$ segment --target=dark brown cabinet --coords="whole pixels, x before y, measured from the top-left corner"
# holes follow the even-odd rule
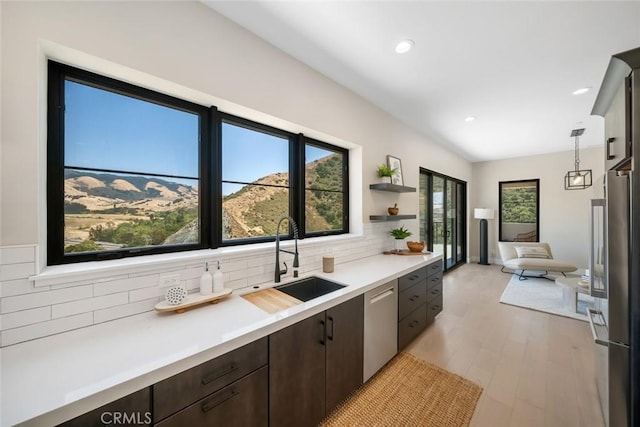
[[[150,388],[147,387],[143,389],[98,408],[59,425],[58,427],[102,427],[106,425],[147,425],[152,422],[151,409],[151,395]]]
[[[398,315],[398,351],[402,350],[414,339],[431,323],[435,320],[436,315],[442,311],[442,262],[438,261],[418,269],[399,278]]]
[[[631,78],[627,76],[618,87],[616,91],[610,107],[605,116],[605,170],[612,169],[625,160],[630,158],[631,154],[631,132],[630,125],[631,121],[627,120],[631,115]]]
[[[268,397],[267,377],[268,349],[268,341],[265,337],[157,383],[153,387],[153,418],[156,424],[161,426],[198,425],[267,425]]]
[[[364,341],[364,297],[360,296],[330,309],[326,311],[327,325],[326,370],[326,413],[330,412],[352,392],[362,385]]]
[[[348,395],[362,384],[363,358],[364,304],[363,296],[360,296],[274,333],[269,338],[269,418],[271,427],[290,426],[315,426],[339,403]]]

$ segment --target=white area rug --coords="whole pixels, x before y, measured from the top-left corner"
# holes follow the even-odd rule
[[[552,314],[587,321],[586,308],[593,307],[594,300],[591,296],[578,293],[578,313],[572,311],[564,307],[563,300],[563,292],[561,287],[555,284],[555,282],[544,279],[531,278],[520,281],[517,275],[513,275],[509,283],[505,289],[500,299],[501,303],[527,308]]]

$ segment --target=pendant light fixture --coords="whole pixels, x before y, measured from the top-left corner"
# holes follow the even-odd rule
[[[579,147],[579,136],[583,135],[585,128],[571,130],[572,131],[570,136],[575,138],[575,149],[574,153],[575,159],[574,166],[574,170],[568,171],[564,178],[564,186],[565,190],[575,190],[586,189],[592,185],[592,170],[580,170]]]

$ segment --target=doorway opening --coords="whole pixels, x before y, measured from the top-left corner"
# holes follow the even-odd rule
[[[445,271],[465,262],[467,250],[466,243],[467,228],[466,213],[466,182],[458,179],[425,169],[421,168],[420,173],[419,192],[420,214],[420,238],[425,241],[429,251],[443,253]]]

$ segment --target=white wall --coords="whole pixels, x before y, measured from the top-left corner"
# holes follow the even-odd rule
[[[400,195],[368,191],[368,184],[376,181],[375,166],[386,161],[387,153],[401,158],[406,185],[417,187],[420,166],[467,181],[471,178],[471,164],[343,88],[198,2],[86,2],[0,2],[1,37],[0,246],[0,282],[0,320],[3,324],[0,344],[5,345],[152,309],[161,292],[152,278],[141,291],[132,279],[115,286],[125,294],[111,298],[94,295],[96,289],[104,289],[99,283],[131,277],[157,277],[158,267],[132,273],[113,269],[111,278],[102,274],[93,281],[84,278],[35,288],[28,277],[39,272],[45,263],[46,233],[46,61],[47,57],[206,105],[215,105],[223,111],[352,148],[351,193],[357,203],[351,207],[354,231],[365,234],[363,239],[336,247],[335,240],[310,250],[306,272],[319,266],[318,256],[326,251],[339,251],[343,261],[383,250],[385,234],[394,224],[367,224],[369,215],[380,213],[397,201],[402,213],[418,213],[418,194],[414,193]],[[239,258],[215,250],[202,257],[227,257],[233,264],[227,269],[228,278],[238,289],[273,275],[273,262],[261,251]],[[175,267],[187,285],[195,274],[193,259]],[[418,233],[418,220],[404,222],[414,233]],[[52,291],[56,300],[48,301],[49,294],[35,295]],[[55,304],[68,304],[54,309]]]
[[[336,143],[355,144],[363,147],[363,189],[375,178],[374,166],[385,161],[385,154],[392,154],[402,159],[406,185],[418,185],[418,166],[431,168],[465,180],[470,179],[471,167],[468,162],[442,148],[357,96],[293,59],[200,3],[186,2],[2,2],[2,207],[0,246],[41,242],[43,224],[39,219],[43,212],[44,160],[45,125],[44,118],[46,54],[107,74],[125,78],[136,83],[198,101],[216,100],[220,109],[285,127],[294,127]],[[388,204],[368,191],[364,192],[363,217],[380,210],[379,203]],[[417,194],[402,197],[405,213],[417,206]]]
[[[568,170],[572,170],[574,163],[574,151],[563,152],[494,161],[473,163],[473,188],[471,200],[472,207],[486,207],[495,209],[495,219],[489,222],[489,256],[492,262],[500,263],[497,245],[498,239],[498,181],[504,181],[540,178],[540,241],[549,242],[555,258],[572,263],[580,268],[587,268],[588,263],[589,233],[588,219],[590,199],[594,198],[594,187],[583,190],[564,190],[564,176]],[[592,169],[593,182],[604,173],[604,157],[603,146],[580,150],[581,169]],[[470,219],[470,253],[473,259],[478,260],[479,225],[477,220]]]

